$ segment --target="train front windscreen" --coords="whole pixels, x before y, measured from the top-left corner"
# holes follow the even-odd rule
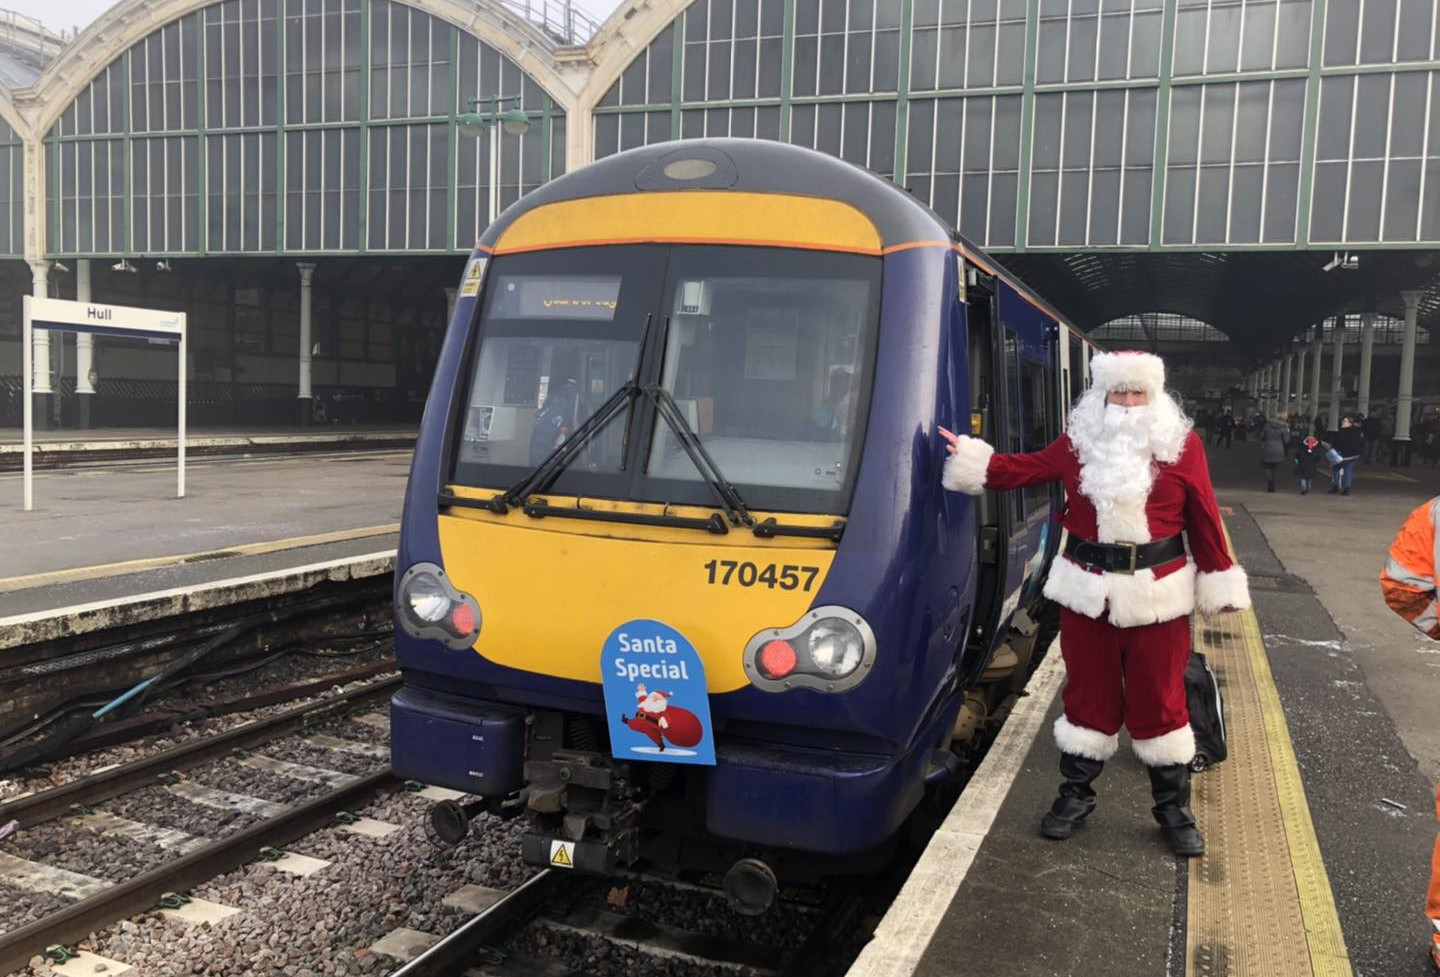
[[[640,245],[546,251],[499,256],[487,270],[455,460],[454,483],[502,489],[524,478],[620,394],[625,402],[598,431],[588,432],[582,447],[550,488],[556,494],[684,504],[713,505],[714,494],[684,442],[692,433],[720,471],[753,509],[836,514],[846,512],[866,416],[878,320],[881,261],[871,257],[810,251],[691,245]]]

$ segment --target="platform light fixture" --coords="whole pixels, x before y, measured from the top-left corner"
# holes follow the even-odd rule
[[[111,266],[112,270],[118,272],[133,273],[138,273],[138,268],[123,257],[120,260]]]
[[[156,271],[161,272],[170,272],[174,270],[168,261],[169,260],[163,259],[156,262]]]
[[[457,129],[461,135],[476,138],[480,137],[490,125],[499,124],[506,133],[517,136],[525,135],[530,126],[529,118],[520,105],[520,95],[502,96],[497,95],[486,98],[469,100],[470,111],[457,116]],[[476,108],[483,103],[489,104],[489,111],[481,112]],[[511,107],[502,111],[500,106],[509,102]]]
[[[57,260],[51,263],[50,271],[64,273],[68,273],[71,268],[62,262]]]

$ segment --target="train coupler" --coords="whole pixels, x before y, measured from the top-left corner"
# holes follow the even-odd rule
[[[522,855],[527,864],[608,874],[638,858],[637,823],[648,793],[630,779],[628,765],[616,764],[610,756],[597,752],[556,750],[549,759],[525,762],[526,804],[532,825],[522,841]]]

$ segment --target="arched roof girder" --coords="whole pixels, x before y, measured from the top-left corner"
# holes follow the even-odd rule
[[[42,138],[96,75],[128,49],[171,22],[215,4],[218,0],[120,0],[76,38],[46,67],[31,88],[38,108],[27,130]],[[480,39],[517,64],[570,116],[580,102],[557,68],[550,42],[538,29],[487,0],[392,0],[436,17]]]
[[[12,128],[18,136],[24,138],[28,136],[30,131],[27,123],[22,115],[18,110],[9,91],[0,87],[0,118]]]
[[[695,0],[654,0],[650,3],[623,3],[605,20],[589,46],[594,66],[578,96],[578,107],[588,115],[636,58],[641,55],[662,31],[668,28]]]

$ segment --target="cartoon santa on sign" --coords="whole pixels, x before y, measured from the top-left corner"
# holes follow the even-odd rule
[[[1064,551],[1055,560],[1042,593],[1062,606],[1061,649],[1069,678],[1063,694],[1064,712],[1053,728],[1061,753],[1059,795],[1040,823],[1042,836],[1065,840],[1095,806],[1094,781],[1117,748],[1120,726],[1128,726],[1137,756],[1148,768],[1154,801],[1153,813],[1171,850],[1185,857],[1204,853],[1204,841],[1190,809],[1190,762],[1195,752],[1183,677],[1191,648],[1191,612],[1211,614],[1250,606],[1247,577],[1229,556],[1202,443],[1178,405],[1164,389],[1164,362],[1151,354],[1129,351],[1094,355],[1091,361],[1092,387],[1076,402],[1067,432],[1043,450],[1028,454],[998,454],[986,442],[941,430],[949,453],[942,479],[945,488],[975,495],[1061,481],[1067,493],[1060,523],[1069,533]]]
[[[688,710],[670,705],[671,692],[649,691],[643,683],[636,686],[637,711],[634,717],[624,720],[624,725],[648,737],[661,752],[665,751],[667,741],[674,746],[685,748],[692,747],[699,743],[703,735],[703,727],[697,716]]]

